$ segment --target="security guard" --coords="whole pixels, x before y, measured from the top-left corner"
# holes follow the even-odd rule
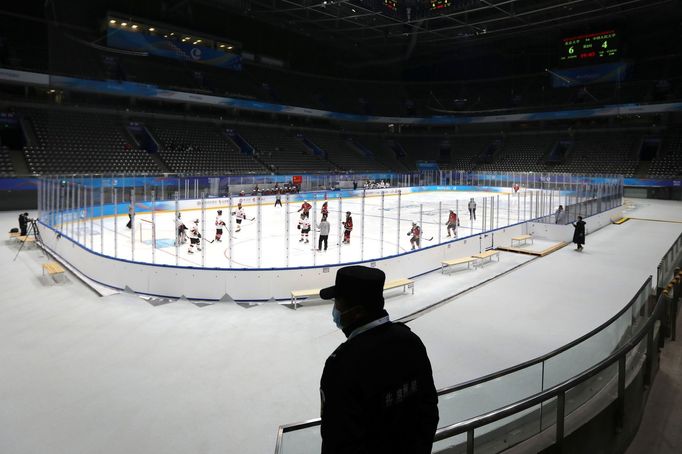
[[[437,395],[433,380],[432,371],[425,347],[419,338],[404,324],[391,322],[384,308],[383,289],[386,275],[379,269],[360,266],[343,267],[337,272],[335,286],[323,289],[320,293],[322,299],[334,299],[333,318],[338,328],[344,332],[348,340],[339,346],[326,361],[321,381],[321,414],[322,454],[430,454],[438,421]]]

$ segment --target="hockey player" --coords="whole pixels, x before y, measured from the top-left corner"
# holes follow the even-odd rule
[[[307,216],[302,212],[297,228],[301,231],[301,237],[299,241],[300,242],[310,243],[308,237],[311,227],[310,221],[309,221]]]
[[[470,219],[476,220],[476,206],[477,206],[475,201],[474,198],[471,198],[468,204],[468,207],[470,215]]]
[[[242,203],[238,202],[237,210],[235,212],[231,213],[236,216],[236,220],[237,226],[236,232],[242,231],[241,230],[241,224],[244,219],[246,219],[245,211],[242,207]]]
[[[407,235],[410,236],[411,234],[410,244],[411,242],[411,250],[415,250],[415,246],[420,249],[421,231],[420,227],[417,224],[413,222],[412,227],[410,231]]]
[[[190,244],[189,248],[188,253],[193,254],[194,252],[194,248],[196,245],[197,250],[201,251],[200,243],[201,235],[199,231],[199,219],[196,219],[193,226],[190,231]]]
[[[181,214],[179,211],[175,222],[176,226],[176,246],[179,246],[183,244],[187,241],[187,227],[184,223],[181,218]]]
[[[516,182],[513,186],[513,190],[515,194],[516,193],[519,191],[520,187],[521,186],[517,183]]]
[[[279,188],[277,188],[275,189],[276,193],[276,198],[274,206],[276,207],[278,206],[282,207],[281,196]]]
[[[351,243],[350,242],[350,237],[353,227],[353,222],[350,211],[346,212],[346,219],[343,223],[344,230],[343,239],[342,243],[347,244]]]
[[[328,216],[328,202],[326,201],[322,204],[321,213],[323,218]]]
[[[221,238],[223,233],[223,227],[226,225],[222,218],[222,210],[217,210],[217,215],[215,221],[216,232],[215,235],[215,241],[221,242]]]
[[[456,213],[452,210],[450,210],[448,219],[446,223],[447,229],[447,237],[451,237],[451,233],[452,231],[452,236],[457,237],[457,228],[460,224],[459,219]]]
[[[306,200],[305,199],[303,203],[297,212],[303,212],[302,214],[306,216],[307,217],[309,217],[309,212],[312,207],[312,205]]]

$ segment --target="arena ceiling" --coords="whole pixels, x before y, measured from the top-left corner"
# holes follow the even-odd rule
[[[624,15],[660,14],[665,6],[677,4],[679,0],[211,0],[215,5],[220,3],[234,7],[238,4],[248,16],[340,47],[362,49],[376,54],[391,53],[395,50],[418,46],[422,49],[436,50],[455,45],[501,38],[558,27],[562,28],[581,23],[611,21]]]

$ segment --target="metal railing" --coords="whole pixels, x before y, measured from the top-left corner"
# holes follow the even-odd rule
[[[444,440],[466,433],[466,454],[474,454],[475,431],[489,424],[499,421],[504,418],[515,415],[556,398],[555,446],[559,447],[564,443],[565,428],[566,393],[606,370],[614,364],[618,363],[617,374],[617,414],[618,426],[622,427],[625,410],[625,392],[627,355],[639,346],[640,342],[646,337],[646,358],[644,380],[645,385],[650,385],[652,376],[652,358],[655,349],[654,340],[654,334],[656,323],[661,317],[666,305],[667,296],[661,295],[658,299],[652,314],[641,329],[623,345],[607,358],[574,377],[542,392],[500,409],[496,410],[438,429],[435,436],[435,442]],[[651,285],[650,276],[645,285]]]
[[[570,379],[556,370],[556,365],[566,361],[565,356],[572,356],[569,360],[576,361],[575,355],[580,354],[581,350],[588,351],[603,341],[600,335],[607,339],[614,339],[614,329],[618,342],[613,346],[618,353],[624,346],[631,345],[634,331],[640,326],[645,310],[645,304],[652,292],[652,279],[650,275],[626,306],[615,315],[595,329],[575,340],[549,353],[498,372],[447,388],[438,391],[441,422],[450,409],[443,408],[448,397],[459,392],[469,392],[484,385],[502,379],[509,378],[518,373],[522,380],[534,380],[539,386],[539,392],[499,405],[489,404],[495,409],[473,417],[461,419],[438,430],[436,438],[437,442],[465,433],[473,432],[477,428],[515,414],[545,401],[539,397],[551,392],[570,389],[564,385],[588,373],[614,356],[613,350],[609,350],[608,356],[596,365],[590,364],[577,375],[571,375]],[[317,418],[299,423],[280,426],[278,433],[275,454],[285,453],[286,436],[296,432],[313,428],[320,425],[321,420]],[[298,436],[304,445],[313,445],[318,434],[310,434],[306,436]],[[297,449],[296,452],[315,452],[313,448],[309,451]],[[585,379],[594,376],[589,374]],[[543,423],[541,414],[541,427]],[[438,452],[434,446],[434,452]]]

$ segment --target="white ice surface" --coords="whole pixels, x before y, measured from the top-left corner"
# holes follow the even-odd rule
[[[298,227],[300,202],[275,208],[270,203],[261,206],[260,215],[255,205],[244,205],[246,216],[238,233],[235,217],[230,215],[236,208],[214,207],[206,210],[202,219],[201,210],[184,210],[181,215],[186,226],[191,229],[196,219],[204,240],[215,240],[215,219],[217,209],[223,209],[223,219],[226,224],[221,241],[202,242],[203,251],[189,252],[189,243],[178,247],[174,245],[175,233],[174,212],[142,213],[136,216],[134,233],[126,227],[129,218],[126,213],[101,219],[83,219],[76,223],[67,222],[57,227],[67,235],[95,251],[120,258],[144,262],[185,266],[245,268],[295,267],[354,262],[393,255],[411,248],[409,232],[413,222],[423,225],[422,247],[437,244],[440,238],[443,243],[448,239],[445,224],[450,209],[455,210],[462,220],[457,234],[460,238],[482,232],[484,219],[487,231],[553,212],[549,197],[550,192],[546,191],[546,205],[542,207],[537,202],[538,190],[527,190],[517,194],[452,191],[423,192],[401,195],[399,211],[397,195],[387,195],[381,210],[381,196],[366,197],[363,216],[362,197],[329,200],[329,220],[331,229],[326,252],[316,252],[318,233],[311,232],[308,237],[310,243],[302,243]],[[352,212],[354,226],[351,236],[351,245],[339,245],[344,231],[341,225],[347,210]],[[309,219],[313,223],[320,224],[322,201],[317,200]],[[477,202],[476,219],[471,219],[466,206],[471,197]],[[566,202],[555,191],[552,195],[552,205]],[[152,230],[154,230],[157,247],[152,253]],[[287,237],[287,210],[289,228]]]
[[[36,249],[24,250],[12,264],[17,245],[2,244],[0,254],[6,266],[1,278],[3,294],[0,304],[0,363],[3,371],[0,386],[0,452],[17,453],[234,453],[259,454],[273,452],[277,425],[316,417],[319,412],[318,383],[325,358],[345,337],[332,326],[329,304],[311,303],[295,311],[274,303],[247,308],[225,302],[201,308],[185,301],[153,306],[132,295],[123,294],[100,298],[69,274],[65,283],[54,285],[41,277],[40,264],[45,260]],[[535,259],[517,269],[427,313],[409,324],[427,345],[438,387],[451,385],[516,364],[555,349],[598,326],[625,305],[682,230],[682,224],[631,220],[619,226],[610,226],[588,236],[584,253],[576,253],[570,246],[543,258]],[[458,271],[451,275],[431,274],[417,280],[417,294],[388,297],[387,308],[394,317],[480,281],[495,269],[485,267],[475,271]],[[645,201],[648,216],[666,217],[672,209],[680,211],[682,204],[664,204],[656,213],[656,201]],[[6,230],[15,223],[16,213],[0,214],[0,225]],[[518,392],[511,383],[503,392]]]

